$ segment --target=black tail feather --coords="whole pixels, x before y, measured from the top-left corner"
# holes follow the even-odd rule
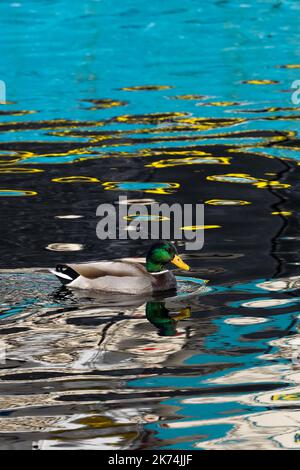
[[[76,279],[79,275],[75,270],[68,266],[66,265],[60,264],[58,265],[57,265],[55,270],[54,273],[64,286],[69,284]]]

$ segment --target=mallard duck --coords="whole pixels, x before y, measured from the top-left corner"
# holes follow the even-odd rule
[[[73,288],[86,289],[90,289],[105,292],[143,295],[155,292],[165,291],[176,288],[176,279],[173,273],[165,267],[170,262],[176,266],[184,270],[189,270],[190,268],[181,258],[178,254],[175,246],[171,243],[166,241],[157,243],[151,247],[146,258],[146,263],[145,267],[139,263],[119,260],[95,262],[84,264],[78,264],[58,265],[55,270],[50,270],[63,284]]]

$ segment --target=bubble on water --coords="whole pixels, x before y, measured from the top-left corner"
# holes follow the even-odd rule
[[[52,179],[52,182],[61,183],[100,183],[100,182],[97,178],[93,177],[81,176],[69,176],[71,177],[66,177],[56,178]]]
[[[128,205],[137,204],[148,205],[152,205],[156,203],[157,202],[153,199],[126,199],[124,200],[116,201],[116,204],[121,205]]]
[[[293,299],[264,299],[253,301],[247,302],[240,304],[244,307],[251,308],[271,308],[283,306],[287,306],[295,304],[299,302],[299,299],[295,298]]]
[[[207,176],[207,180],[212,181],[224,182],[235,183],[248,184],[252,184],[258,182],[258,179],[254,178],[247,174],[224,174],[222,175],[213,175]]]
[[[148,423],[150,423],[154,422],[159,421],[159,416],[157,415],[149,414],[144,416],[144,421]]]
[[[224,323],[234,325],[240,326],[263,323],[267,322],[268,320],[264,318],[258,317],[241,317],[237,318],[233,317],[234,318],[229,318],[224,320]]]
[[[205,204],[212,205],[217,205],[224,206],[228,205],[229,206],[233,206],[237,205],[239,206],[243,205],[247,205],[251,204],[251,202],[243,200],[236,200],[218,199],[213,199],[205,201]]]
[[[82,215],[77,215],[73,214],[75,215],[69,214],[71,215],[61,215],[55,216],[55,218],[60,219],[77,219],[85,217]]]
[[[63,251],[61,252],[70,251],[80,251],[84,249],[84,245],[80,244],[70,243],[52,243],[54,244],[49,244],[46,248],[47,250],[54,251]]]

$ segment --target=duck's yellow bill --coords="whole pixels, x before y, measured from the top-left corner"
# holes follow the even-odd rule
[[[179,321],[185,319],[190,318],[191,314],[191,309],[190,307],[186,307],[186,308],[181,309],[179,313],[175,316],[171,317],[176,321]]]
[[[171,262],[173,264],[179,268],[187,271],[190,270],[190,267],[182,260],[180,256],[176,255],[175,256]]]

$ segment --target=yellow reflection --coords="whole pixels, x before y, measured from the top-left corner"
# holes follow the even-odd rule
[[[94,415],[96,416],[86,416],[79,419],[75,421],[77,423],[85,426],[91,429],[111,428],[115,426],[121,426],[121,424],[113,423],[115,422],[111,419],[105,416],[100,416]]]
[[[223,101],[225,102],[207,102],[203,104],[207,105],[221,107],[238,106],[241,104],[237,102]]]
[[[18,163],[21,159],[22,158],[15,158],[8,156],[7,159],[3,160],[0,159],[0,165],[14,164]]]
[[[226,157],[218,157],[208,156],[206,157],[188,157],[180,159],[170,159],[162,160],[146,165],[146,167],[162,168],[179,166],[183,165],[202,164],[215,164],[230,165],[230,158]],[[199,154],[208,155],[204,152],[198,152]]]
[[[13,190],[5,189],[0,189],[0,196],[7,196],[11,197],[18,196],[36,196],[38,193],[34,191],[25,190],[17,189]]]
[[[279,66],[279,68],[295,69],[300,69],[300,64],[286,64],[288,65]]]
[[[221,228],[221,226],[219,225],[197,225],[193,226],[187,226],[181,227],[181,230],[190,231],[202,230],[209,229]]]
[[[262,139],[261,141],[251,144],[251,148],[256,148],[265,147],[267,143],[272,143],[283,142],[287,140],[287,138],[293,138],[298,134],[294,131],[285,131],[281,133],[284,135],[270,135],[267,137],[259,137],[259,130],[258,133],[258,138]],[[241,147],[246,149],[249,147],[249,143],[244,144],[240,143],[238,148],[229,148],[227,152],[234,153],[240,153]],[[262,156],[268,158],[278,158],[267,153],[259,152],[261,153],[255,152],[255,155]],[[271,116],[263,118],[266,120],[281,120],[280,116]],[[278,145],[276,145],[276,148],[287,148],[285,147],[281,147]],[[295,149],[295,147],[290,147],[290,149]],[[286,117],[282,116],[283,121]],[[233,137],[235,133],[232,133]]]
[[[173,193],[175,189],[180,188],[180,184],[171,182],[136,182],[124,181],[122,182],[106,182],[102,184],[105,190],[131,191],[142,191],[146,193],[161,194],[165,195]]]
[[[181,118],[176,121],[180,123],[188,124],[191,126],[193,126],[193,130],[204,130],[216,128],[221,127],[226,127],[231,126],[235,124],[241,123],[246,121],[246,119],[242,118],[232,118],[224,120],[224,119],[197,118],[194,117],[184,117],[186,118]]]
[[[124,106],[128,104],[127,102],[123,101],[108,99],[91,99],[87,100],[82,100],[93,104],[94,106],[88,109],[90,110],[107,109],[115,107]]]
[[[185,307],[187,308],[182,308],[178,314],[177,315],[173,315],[172,318],[176,321],[178,321],[186,319],[191,317],[191,308],[189,307]]]
[[[279,211],[275,212],[272,212],[272,216],[273,215],[289,216],[292,215],[292,212],[290,211]]]
[[[9,111],[1,111],[1,115],[14,116],[20,116],[32,114],[34,114],[38,111],[30,110],[15,110],[17,111],[11,110],[7,110]],[[1,104],[9,104],[7,101],[6,103],[0,102],[0,103]],[[5,123],[8,124],[10,123]]]
[[[207,176],[207,180],[212,181],[224,182],[242,184],[251,184],[259,189],[271,187],[277,189],[285,188],[289,188],[290,186],[289,184],[285,184],[278,181],[272,181],[263,179],[259,179],[251,176],[248,174],[226,174],[222,175],[213,175]]]
[[[241,82],[244,84],[262,85],[278,84],[279,82],[275,80],[269,80],[265,79],[263,80],[248,80]]]
[[[271,187],[276,189],[280,189],[289,188],[291,185],[278,182],[279,181],[267,181],[259,180],[259,182],[253,185],[256,186],[258,188],[266,188]]]
[[[251,204],[251,202],[243,200],[235,200],[217,199],[213,199],[205,201],[205,204],[214,205],[246,205]]]
[[[71,177],[66,177],[56,178],[52,179],[52,182],[63,183],[78,183],[76,182],[83,183],[100,183],[100,181],[96,178],[92,177],[78,176],[69,176]]]
[[[81,157],[82,154],[94,154],[95,152],[94,150],[90,150],[87,148],[83,148],[77,147],[79,148],[60,153],[56,153],[44,152],[42,150],[37,153],[26,151],[22,152],[22,157],[20,160],[24,159],[28,159],[38,157],[65,157],[74,155],[78,155],[78,158],[74,158],[72,161],[68,161],[64,162],[69,164],[78,161],[82,161],[86,160],[86,157]]]
[[[213,175],[207,176],[207,180],[211,181],[228,182],[237,183],[250,184],[254,183],[258,181],[256,178],[252,177],[248,174],[240,174],[236,173],[238,174],[233,174]]]
[[[121,115],[114,118],[114,121],[118,122],[133,123],[139,123],[144,122],[148,123],[159,122],[163,122],[168,121],[175,118],[176,119],[178,118],[187,116],[187,113],[178,112],[175,112],[171,113],[150,113],[142,115]]]
[[[285,394],[276,394],[271,397],[272,402],[273,401],[277,401],[281,400],[286,401],[299,401],[300,399],[300,393],[293,393],[289,394],[287,393]]]
[[[172,155],[177,155],[181,156],[188,155],[200,156],[205,155],[211,155],[207,153],[202,151],[182,148],[181,150],[172,150]],[[149,157],[160,155],[162,154],[162,150],[157,150],[153,148],[154,149],[142,149],[138,154],[138,156]]]
[[[27,174],[36,173],[40,173],[45,171],[41,169],[30,168],[16,167],[18,168],[8,167],[3,167],[1,168],[0,169],[0,173],[14,173],[18,174],[18,173],[22,174],[26,173]]]

